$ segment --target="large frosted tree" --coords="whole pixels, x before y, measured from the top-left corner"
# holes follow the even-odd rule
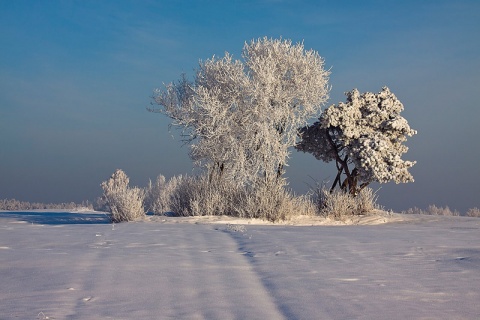
[[[172,118],[173,124],[182,127],[184,136],[191,144],[191,157],[196,165],[206,168],[211,179],[227,179],[243,185],[254,185],[258,183],[276,183],[283,180],[282,176],[289,154],[289,148],[296,144],[298,137],[298,128],[306,124],[307,120],[313,116],[318,116],[328,97],[328,81],[329,71],[324,69],[324,62],[317,52],[304,49],[303,43],[293,44],[288,40],[262,38],[245,44],[242,53],[243,61],[235,60],[227,52],[223,58],[214,57],[201,62],[192,82],[185,77],[154,92],[154,100],[161,108],[150,110],[161,112]]]
[[[381,92],[377,94],[367,92],[362,94],[356,89],[346,93],[346,102],[331,106],[324,111],[317,122],[312,125],[303,127],[300,131],[302,139],[296,147],[297,150],[313,154],[318,159],[326,162],[335,161],[337,169],[337,174],[332,186],[331,191],[337,186],[355,195],[370,183],[374,181],[382,183],[393,181],[400,183],[413,182],[413,178],[408,169],[413,166],[415,162],[402,160],[401,156],[409,150],[404,144],[408,137],[417,133],[409,127],[407,120],[400,115],[404,108],[403,105],[387,87],[383,87]],[[342,175],[346,176],[342,182]]]

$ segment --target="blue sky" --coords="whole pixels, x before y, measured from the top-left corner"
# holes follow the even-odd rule
[[[418,161],[411,171],[415,178],[415,183],[397,185],[393,183],[381,185],[379,202],[387,209],[402,210],[416,206],[422,208],[432,204],[462,211],[480,205],[480,128],[480,108],[476,99],[480,83],[480,2],[475,0],[443,1],[296,1],[292,0],[236,1],[0,1],[0,198],[14,198],[25,201],[60,202],[91,200],[101,195],[99,184],[117,168],[121,168],[130,176],[132,184],[142,186],[159,174],[167,176],[193,172],[187,149],[168,129],[169,119],[146,111],[154,89],[179,78],[182,73],[192,76],[199,60],[223,55],[226,50],[239,59],[244,42],[264,36],[304,42],[305,48],[317,50],[331,70],[330,84],[332,88],[328,105],[346,100],[343,93],[354,88],[364,91],[378,92],[386,84],[405,105],[403,115],[419,133],[408,141],[409,151],[404,158]],[[309,155],[293,152],[287,169],[290,185],[297,193],[305,193],[314,180],[332,180],[335,172],[334,164],[323,164]]]

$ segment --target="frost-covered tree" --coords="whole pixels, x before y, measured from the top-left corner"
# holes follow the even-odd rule
[[[331,191],[337,186],[355,195],[370,183],[374,181],[384,183],[392,180],[398,183],[413,182],[413,177],[408,171],[416,162],[402,160],[401,156],[409,150],[404,144],[408,137],[417,133],[409,127],[407,120],[400,115],[403,105],[387,87],[383,87],[382,91],[377,94],[367,92],[362,94],[356,89],[346,93],[347,98],[346,102],[331,106],[324,111],[317,122],[312,125],[303,127],[299,132],[303,140],[296,146],[297,150],[313,154],[318,159],[326,162],[335,161],[337,169],[337,174],[332,186]],[[346,176],[342,182],[342,173]]]
[[[318,114],[328,95],[328,71],[324,69],[324,62],[317,52],[310,50],[305,51],[302,43],[293,44],[288,40],[277,40],[262,38],[245,44],[243,50],[243,61],[233,59],[229,52],[219,59],[215,57],[201,62],[193,81],[189,82],[185,76],[177,82],[168,84],[165,88],[156,90],[154,94],[154,101],[162,108],[149,110],[163,113],[173,119],[173,124],[184,128],[183,134],[191,144],[191,157],[196,165],[206,168],[211,179],[221,177],[242,185],[253,185],[259,182],[274,183],[280,181],[289,155],[289,148],[295,145],[297,141],[298,128],[305,124],[308,119]]]

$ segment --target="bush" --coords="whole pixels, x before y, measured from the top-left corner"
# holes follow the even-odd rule
[[[335,220],[343,220],[346,216],[350,216],[354,215],[356,206],[354,197],[349,194],[339,190],[333,190],[331,193],[327,188],[323,188],[319,190],[317,188],[316,196],[319,198],[316,202],[318,206],[317,208],[320,215],[331,218]]]
[[[316,190],[314,190],[314,203],[316,204],[318,212],[322,216],[342,221],[355,215],[365,215],[380,207],[376,204],[377,196],[371,188],[364,188],[356,197],[350,193],[335,189],[332,192],[323,186],[317,186]]]
[[[167,183],[164,177],[160,175],[154,185],[150,182],[146,190],[145,206],[147,210],[156,214],[162,214],[169,211],[174,213],[179,216],[219,215],[226,214],[226,206],[229,201],[228,196],[236,192],[233,190],[225,190],[220,184],[214,185],[208,182],[205,176],[192,177],[188,176],[174,176]]]
[[[242,197],[237,201],[238,205],[235,209],[236,213],[239,217],[250,218],[259,218],[264,220],[273,221],[288,220],[299,215],[309,215],[313,216],[316,212],[315,207],[309,196],[297,196],[290,192],[284,189],[283,185],[275,184],[260,184],[255,188],[249,188],[238,194]]]
[[[145,190],[145,195],[144,206],[147,212],[150,212],[156,214],[162,214],[169,210],[169,194],[167,188],[167,184],[164,175],[159,175],[153,184],[151,180]]]
[[[426,212],[419,208],[417,207],[413,207],[415,208],[410,208],[405,211],[400,212],[403,214],[426,214]]]
[[[469,209],[466,214],[466,216],[471,217],[480,217],[480,209],[476,207]]]
[[[168,204],[169,210],[180,216],[208,215],[206,214],[201,214],[200,210],[193,208],[192,203],[194,199],[198,199],[199,187],[199,181],[196,181],[198,178],[180,175],[181,176],[175,176],[170,179],[168,183],[169,196],[168,197]]]
[[[364,188],[363,190],[359,192],[355,199],[357,204],[357,214],[363,214],[371,212],[374,210],[381,209],[379,205],[377,203],[378,195],[370,188]]]
[[[167,182],[163,192],[165,201],[164,208],[181,216],[188,216],[225,215],[243,218],[258,218],[271,221],[287,220],[295,215],[315,215],[315,209],[309,197],[302,196],[298,197],[285,190],[281,185],[270,186],[265,184],[257,184],[255,188],[250,186],[242,187],[227,180],[217,179],[210,181],[206,175],[191,177],[185,176],[174,177]]]
[[[458,216],[460,215],[458,211],[454,210],[455,211],[451,211],[449,207],[447,205],[445,208],[441,207],[437,207],[434,205],[429,205],[426,212],[427,212],[428,215],[432,215],[451,216]]]
[[[101,186],[104,192],[103,197],[110,213],[112,222],[132,221],[144,218],[145,214],[143,203],[145,195],[144,190],[136,187],[131,188],[128,186],[129,182],[128,176],[121,170],[117,169],[108,180],[103,182]]]
[[[403,214],[418,214],[429,215],[448,216],[460,216],[460,214],[457,210],[451,211],[449,207],[447,205],[445,208],[441,207],[438,207],[434,205],[429,205],[427,209],[425,210],[420,209],[416,207],[407,209],[406,211],[402,211]]]

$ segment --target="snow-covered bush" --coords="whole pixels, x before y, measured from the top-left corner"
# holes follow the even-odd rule
[[[450,216],[458,216],[460,215],[458,211],[457,210],[451,211],[449,207],[447,205],[445,208],[441,207],[438,207],[434,205],[429,205],[426,211],[426,214],[431,215]]]
[[[240,193],[241,197],[234,208],[237,216],[247,218],[257,218],[274,222],[288,220],[300,215],[315,216],[316,210],[309,196],[298,196],[287,190],[281,185],[262,184],[254,188],[246,188],[244,193]]]
[[[140,219],[144,217],[145,213],[143,205],[144,195],[144,190],[137,187],[129,188],[129,178],[122,170],[117,169],[107,181],[102,182],[101,186],[103,190],[103,197],[108,207],[113,222],[132,221]]]
[[[166,183],[170,191],[169,210],[181,216],[224,215],[245,218],[258,218],[271,221],[287,220],[296,215],[315,215],[315,208],[309,198],[305,196],[296,196],[285,190],[281,186],[277,185],[278,190],[273,190],[266,185],[254,187],[243,187],[224,179],[211,181],[207,175],[199,176],[184,176],[174,177]]]
[[[332,186],[331,191],[338,185],[343,190],[355,195],[373,181],[385,183],[393,180],[397,183],[413,182],[413,177],[408,171],[416,162],[402,160],[401,156],[409,150],[404,144],[408,137],[417,133],[409,127],[407,120],[400,115],[403,105],[388,88],[384,87],[380,93],[376,94],[368,92],[362,94],[356,89],[346,93],[348,102],[330,106],[323,112],[318,122],[300,129],[301,141],[296,147],[297,150],[313,154],[317,159],[327,162],[336,161],[337,174]],[[347,175],[342,182],[342,174]]]
[[[414,207],[400,212],[403,214],[424,214],[424,211],[417,207]]]
[[[151,180],[150,180],[148,185],[145,189],[145,195],[144,206],[147,212],[150,212],[156,214],[162,214],[170,210],[169,207],[170,200],[169,198],[170,196],[167,183],[165,178],[163,175],[159,175],[153,184]]]
[[[331,218],[335,220],[342,220],[346,216],[351,216],[354,214],[356,206],[354,197],[347,193],[342,192],[337,190],[330,191],[325,188],[319,190],[317,197],[319,197],[317,202],[315,203],[319,204],[318,211],[320,215]]]
[[[170,198],[170,209],[177,214],[183,216],[198,216],[233,215],[228,208],[236,201],[231,197],[234,197],[240,189],[237,185],[232,185],[224,181],[216,181],[210,182],[207,176],[203,175],[199,176],[180,176],[173,179]]]
[[[471,208],[466,212],[466,216],[471,217],[480,217],[480,209],[476,207],[472,208]]]
[[[451,210],[447,205],[444,209],[444,207],[438,207],[434,205],[429,205],[427,209],[425,210],[420,209],[416,207],[407,209],[407,210],[401,212],[404,214],[418,214],[429,215],[450,216],[460,216],[460,214],[457,210],[451,211]]]
[[[318,114],[327,97],[329,72],[324,69],[324,62],[317,52],[311,50],[305,51],[302,43],[294,45],[288,40],[277,40],[262,38],[245,44],[243,51],[243,61],[235,60],[227,53],[220,59],[215,57],[201,62],[193,82],[189,82],[185,76],[178,82],[169,84],[163,89],[156,90],[154,94],[155,103],[161,108],[148,110],[163,113],[173,119],[173,124],[184,128],[183,134],[191,144],[191,157],[196,165],[206,168],[210,181],[224,179],[241,186],[253,187],[264,184],[272,185],[277,184],[284,185],[282,177],[289,153],[288,148],[296,144],[298,127],[304,125],[309,118]]]
[[[329,190],[323,186],[318,186],[314,193],[314,203],[316,203],[319,215],[336,220],[344,220],[356,215],[363,215],[371,213],[380,207],[376,203],[377,196],[376,195],[371,188],[365,188],[359,192],[357,196],[342,191],[337,189]]]
[[[377,202],[378,196],[376,192],[374,192],[372,188],[367,187],[358,192],[358,194],[355,198],[356,204],[356,213],[359,214],[364,214],[373,212],[375,210],[381,209],[381,206],[377,204]]]

